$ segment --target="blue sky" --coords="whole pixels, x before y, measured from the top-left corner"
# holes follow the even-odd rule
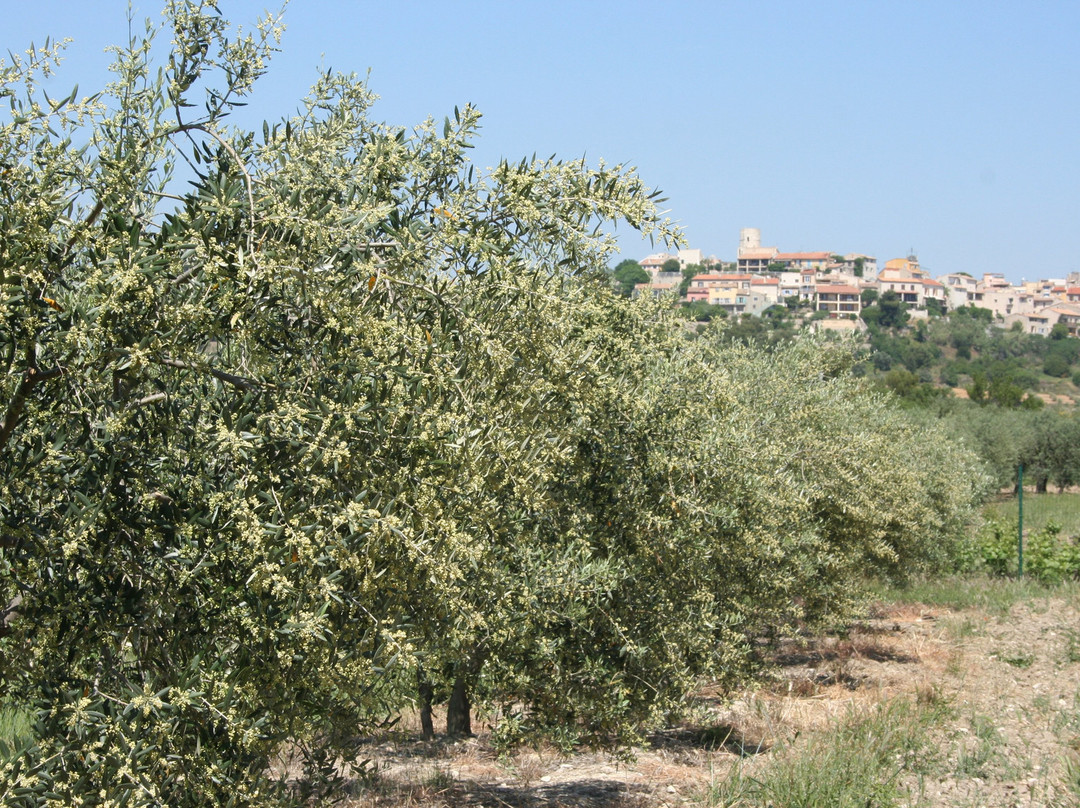
[[[320,67],[370,74],[370,87],[382,97],[373,114],[393,124],[410,125],[471,102],[485,114],[475,161],[483,166],[534,154],[634,164],[647,183],[664,190],[670,215],[682,223],[690,244],[727,261],[734,258],[740,227],[761,228],[763,243],[787,251],[863,252],[884,261],[914,251],[932,274],[1001,272],[1011,279],[1057,276],[1080,270],[1080,119],[1079,2],[916,0],[641,2],[532,2],[346,2],[342,0],[295,0],[286,8],[283,47],[252,104],[252,115],[273,121],[291,112]],[[127,37],[127,0],[0,0],[4,49],[19,50],[48,36],[74,38],[58,84],[87,92],[105,79],[105,45]],[[268,5],[259,2],[220,0],[225,17],[248,24]],[[652,250],[626,228],[619,231],[624,256],[641,258]],[[160,4],[133,0],[135,18],[160,20]]]

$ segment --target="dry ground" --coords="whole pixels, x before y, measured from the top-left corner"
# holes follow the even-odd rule
[[[692,723],[656,735],[628,761],[600,754],[580,754],[566,759],[551,751],[528,751],[500,757],[491,751],[483,727],[478,737],[453,744],[425,744],[407,730],[371,746],[366,752],[380,767],[369,784],[357,787],[346,803],[354,808],[417,806],[607,806],[619,808],[718,804],[714,785],[736,771],[747,777],[764,776],[778,756],[789,755],[812,761],[816,746],[827,742],[838,723],[896,698],[941,707],[941,718],[926,730],[925,765],[909,766],[899,775],[910,806],[1067,806],[1080,804],[1079,793],[1066,785],[1080,747],[1080,616],[1076,600],[1048,597],[1015,605],[1007,615],[905,605],[886,606],[842,635],[789,643],[779,650],[776,679],[730,700],[703,690]]]

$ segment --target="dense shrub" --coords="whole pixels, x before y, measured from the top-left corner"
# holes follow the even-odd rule
[[[0,690],[37,718],[25,746],[0,760],[0,793],[5,804],[278,805],[318,796],[357,741],[413,704],[448,700],[452,731],[468,732],[469,701],[500,708],[503,741],[545,737],[560,743],[624,744],[664,718],[703,675],[732,685],[753,670],[757,637],[846,615],[867,572],[895,577],[951,560],[985,479],[975,458],[936,427],[922,427],[851,373],[853,346],[816,339],[749,341],[747,322],[709,324],[696,339],[668,302],[617,298],[604,271],[615,246],[603,226],[619,220],[667,242],[678,237],[630,169],[528,160],[478,172],[465,160],[480,118],[470,107],[409,132],[369,120],[370,91],[353,77],[323,74],[295,117],[257,132],[227,132],[223,121],[269,59],[278,24],[264,20],[253,37],[235,37],[212,3],[172,2],[167,11],[176,42],[158,83],[148,42],[119,50],[113,96],[35,106],[34,63],[4,69],[13,113],[0,124],[8,201],[0,210],[3,426],[0,430],[0,601],[7,619]],[[297,750],[302,788],[271,776],[270,761],[284,748]],[[169,167],[183,160],[198,168],[191,183],[174,182]],[[184,123],[172,116],[193,106],[205,113]]]
[[[1041,529],[1025,533],[1023,553],[1025,575],[1049,584],[1056,584],[1064,580],[1080,578],[1080,544],[1077,537],[1061,536],[1061,526],[1050,521]],[[996,576],[1016,575],[1019,571],[1019,554],[1018,523],[1014,520],[991,519],[978,530],[975,546],[975,555],[969,560],[973,569],[981,568]]]

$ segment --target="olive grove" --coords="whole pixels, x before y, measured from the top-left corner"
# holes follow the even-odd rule
[[[282,27],[274,16],[238,35],[210,0],[173,0],[157,37],[173,40],[159,67],[153,29],[115,51],[114,82],[97,95],[50,100],[38,86],[61,52],[48,46],[1,63],[0,188],[0,699],[33,715],[32,736],[0,747],[0,805],[288,805],[331,783],[359,737],[417,706],[430,733],[430,705],[449,701],[450,732],[468,732],[471,705],[482,706],[505,744],[543,737],[562,743],[625,744],[673,712],[703,676],[732,684],[755,669],[754,638],[848,613],[862,576],[903,573],[946,556],[984,483],[974,458],[928,427],[920,432],[890,402],[851,376],[852,348],[805,338],[769,351],[725,342],[719,327],[693,337],[666,302],[627,300],[613,294],[604,269],[615,249],[607,228],[619,222],[668,243],[680,237],[632,168],[557,161],[504,162],[483,172],[467,160],[480,115],[469,106],[409,129],[372,121],[368,86],[351,75],[322,74],[295,115],[252,132],[228,126],[229,114],[267,68]],[[305,770],[286,779],[273,764],[287,750]]]

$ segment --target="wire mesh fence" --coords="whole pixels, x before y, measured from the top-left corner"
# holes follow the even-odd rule
[[[1080,486],[1057,486],[1048,484],[1045,476],[1027,473],[1022,465],[1016,471],[1011,493],[1002,493],[987,509],[987,515],[999,534],[998,539],[1006,556],[1010,533],[1015,540],[1015,548],[1011,558],[1001,558],[1002,564],[1007,563],[1008,571],[1017,575],[1032,574],[1042,578],[1064,578],[1080,576]]]

